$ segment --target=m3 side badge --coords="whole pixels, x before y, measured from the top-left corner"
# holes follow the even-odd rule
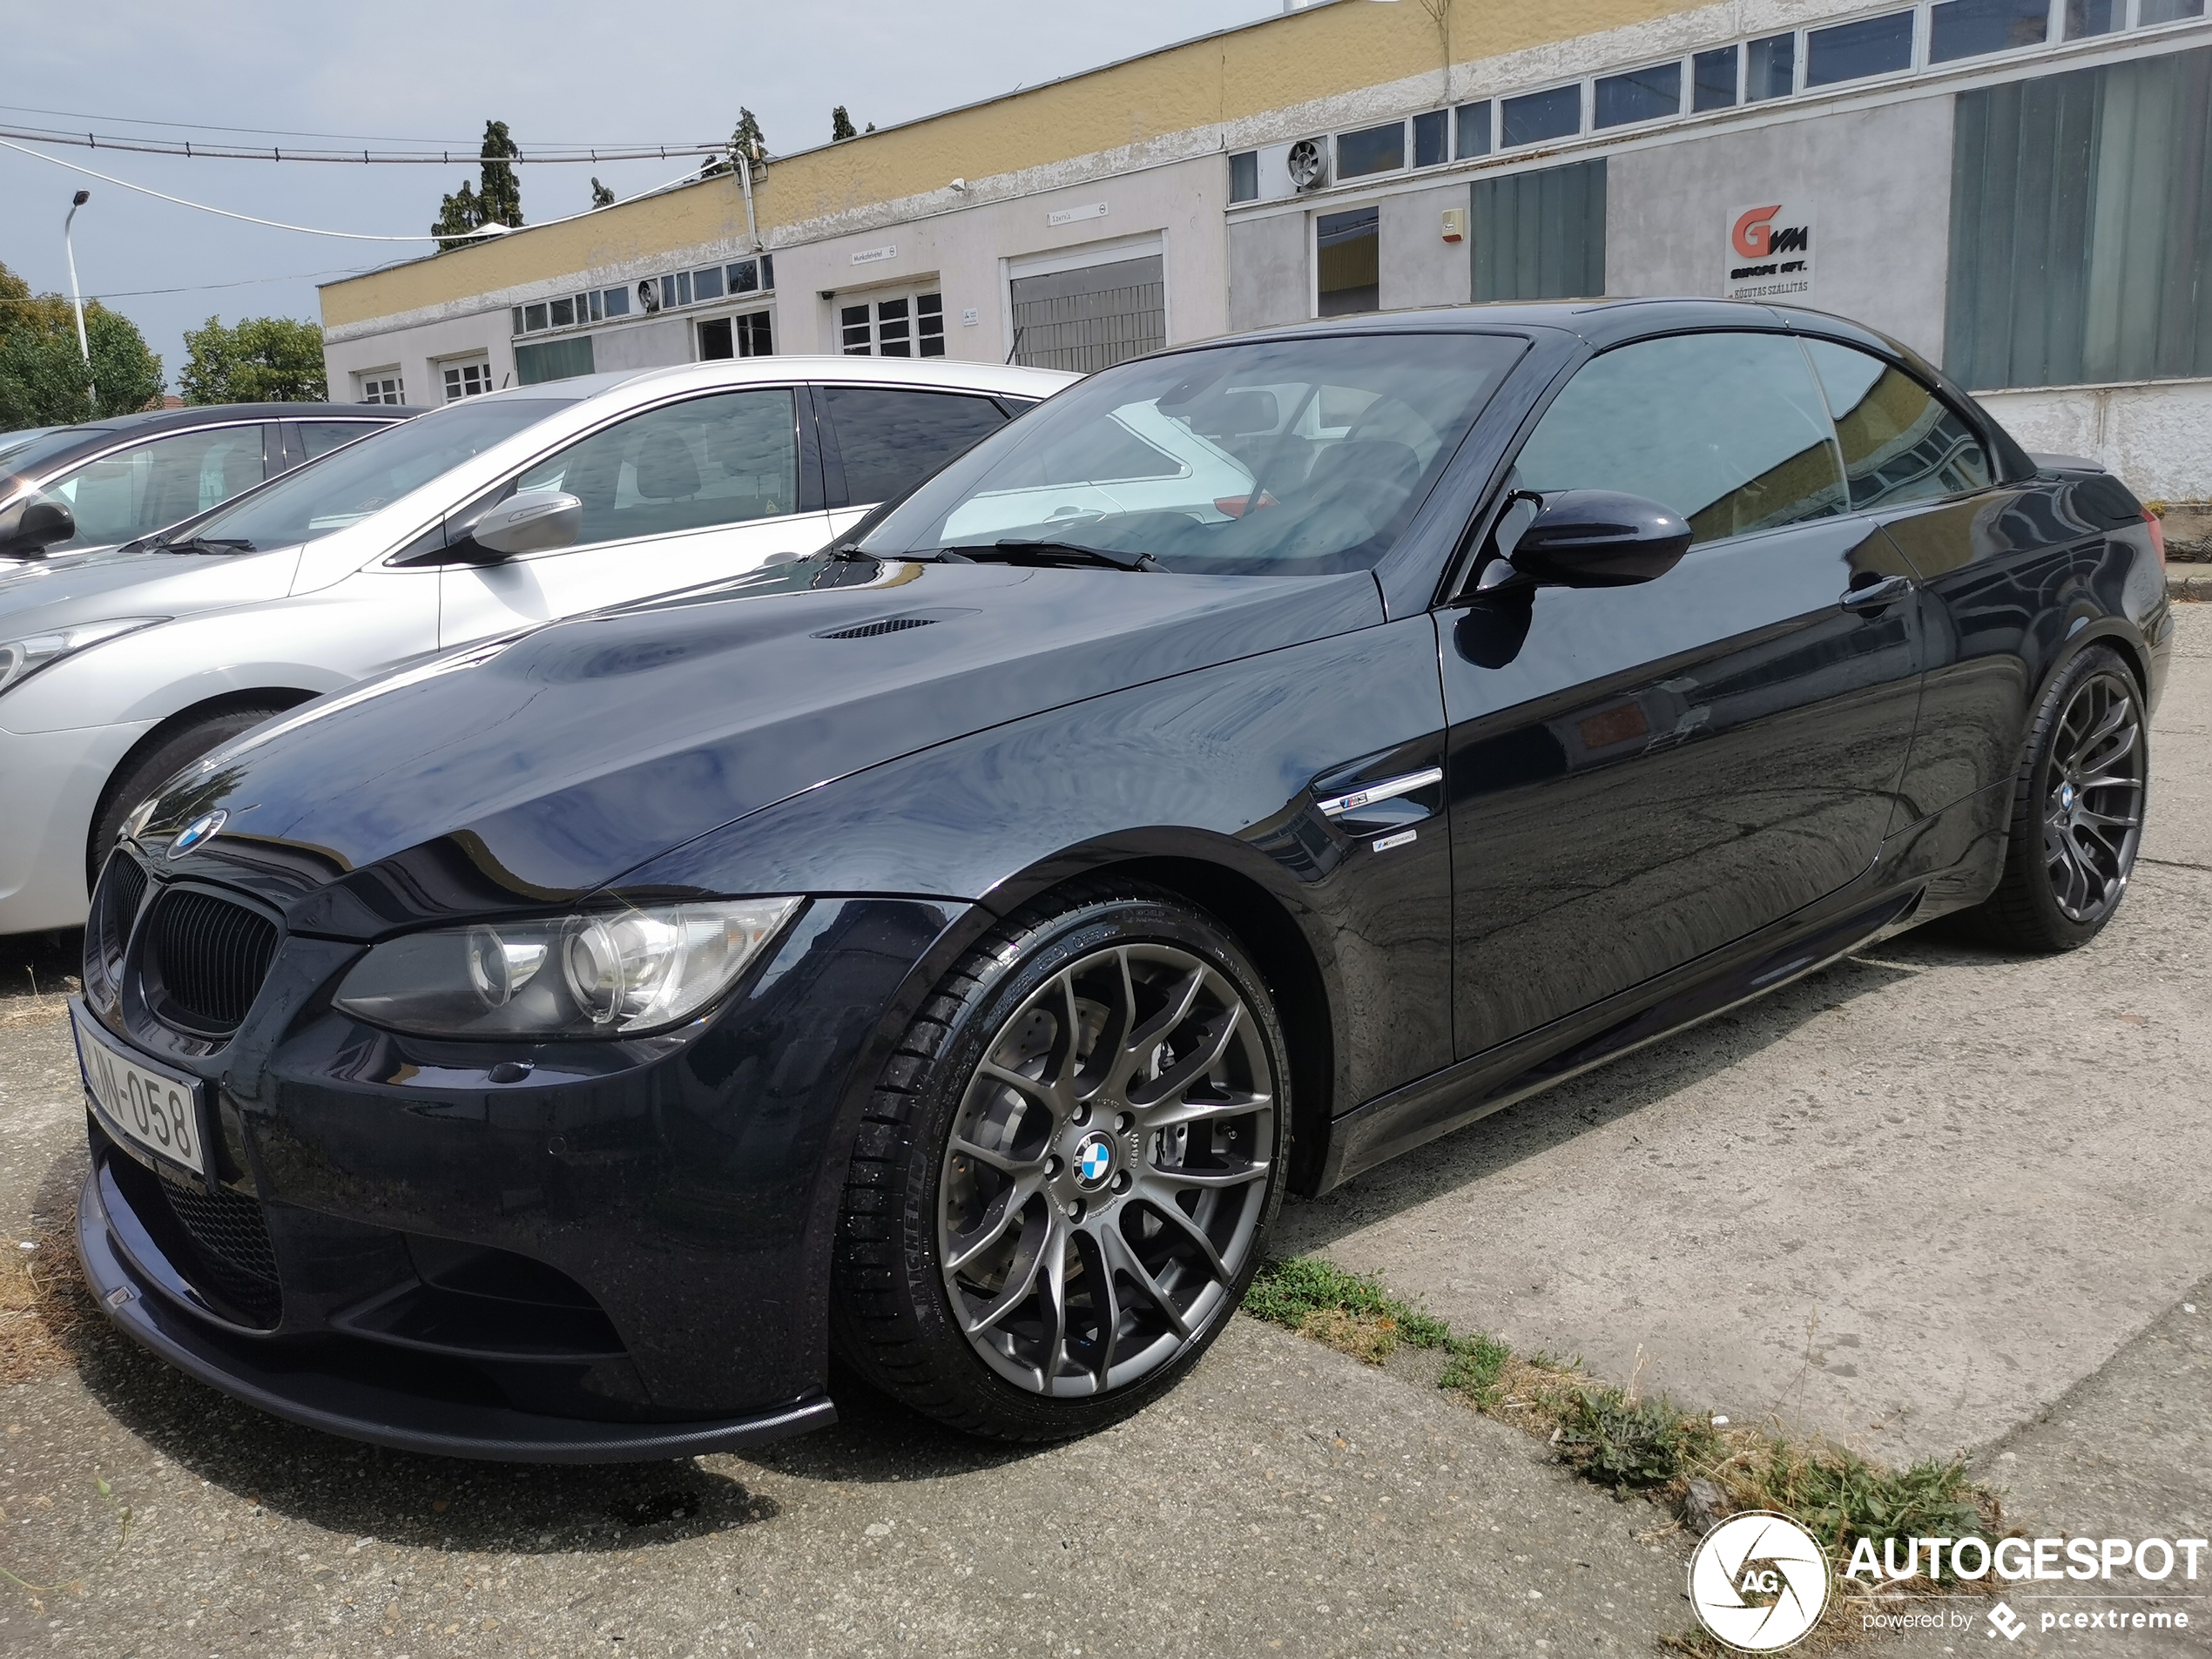
[[[194,850],[213,838],[220,830],[227,817],[226,810],[217,809],[194,820],[176,836],[168,849],[166,856],[172,860]]]

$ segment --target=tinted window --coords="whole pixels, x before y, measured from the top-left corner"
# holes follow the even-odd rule
[[[1737,100],[1738,48],[1732,46],[1699,53],[1693,57],[1694,97],[1693,106],[1697,112],[1734,106]]]
[[[1657,118],[1679,113],[1681,104],[1681,65],[1679,61],[1597,79],[1595,87],[1595,125],[1600,128]]]
[[[298,429],[305,459],[314,459],[378,429],[379,423],[355,421],[312,421],[299,423]]]
[[[1796,37],[1791,33],[1756,39],[1748,44],[1747,101],[1789,96],[1795,89],[1795,57]]]
[[[1911,67],[1914,14],[1907,11],[1808,31],[1807,39],[1806,85],[1812,87],[1900,71]]]
[[[1546,413],[1519,458],[1519,487],[1541,493],[1573,489],[1614,489],[1656,500],[1684,516],[1700,543],[1842,511],[1846,496],[1825,410],[1801,348],[1794,340],[1777,335],[1716,334],[1643,341],[1602,354],[1581,369]]]
[[[1405,129],[1403,122],[1393,122],[1386,125],[1339,134],[1336,140],[1339,176],[1347,178],[1405,167]]]
[[[76,536],[55,549],[114,544],[136,539],[212,507],[264,479],[263,425],[253,424],[183,433],[144,443],[69,471],[46,485],[46,492],[69,502],[78,522]]]
[[[1939,62],[2040,44],[2047,37],[2050,10],[2046,0],[1943,0],[1931,9],[1930,62]]]
[[[310,541],[364,518],[505,438],[576,400],[499,397],[467,402],[386,427],[321,460],[306,463],[192,527],[195,536],[243,542],[260,550]]]
[[[1870,354],[1824,341],[1810,341],[1807,345],[1833,415],[1854,509],[1930,499],[1984,488],[1993,481],[1988,455],[1970,427],[1916,378]]]
[[[1581,131],[1581,88],[1578,84],[1503,100],[1501,106],[1502,145],[1511,146],[1571,136]]]
[[[558,489],[578,497],[584,506],[580,545],[777,516],[796,510],[797,450],[793,394],[787,388],[761,388],[700,398],[648,411],[588,437],[532,468],[517,481],[517,489]]]
[[[874,503],[895,496],[1004,422],[1005,415],[988,399],[939,392],[828,385],[817,389],[833,428],[842,461],[847,502]]]
[[[1070,387],[949,463],[866,536],[864,550],[887,557],[1012,540],[1049,540],[1130,556],[1148,552],[1168,570],[1231,574],[1309,573],[1368,568],[1387,550],[1522,347],[1521,341],[1474,334],[1387,334],[1266,341],[1132,361]]]

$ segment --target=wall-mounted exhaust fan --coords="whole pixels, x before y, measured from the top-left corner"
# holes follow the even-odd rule
[[[1318,189],[1326,185],[1328,170],[1326,154],[1321,140],[1305,138],[1292,145],[1287,155],[1287,171],[1293,185],[1299,192]]]

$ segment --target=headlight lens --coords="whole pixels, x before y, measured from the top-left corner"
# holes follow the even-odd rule
[[[86,624],[0,643],[0,692],[3,692],[36,671],[78,651],[130,632],[170,620],[165,617],[140,617]]]
[[[803,901],[795,896],[617,908],[569,916],[415,934],[376,946],[347,974],[334,1001],[339,1008],[374,1023],[421,1035],[455,1036],[611,1037],[639,1035],[680,1023],[727,989],[778,934]]]

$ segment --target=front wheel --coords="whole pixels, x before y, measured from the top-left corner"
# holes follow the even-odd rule
[[[1221,925],[1179,899],[1136,884],[1098,882],[1019,914],[954,969],[909,1029],[875,1094],[852,1161],[837,1246],[834,1328],[840,1351],[867,1380],[915,1408],[972,1433],[1042,1440],[1088,1432],[1125,1415],[1170,1387],[1217,1335],[1248,1285],[1280,1199],[1290,1123],[1285,1047],[1264,983]]]
[[[2016,781],[2009,845],[2001,885],[1974,914],[1987,937],[2016,948],[2047,952],[2073,949],[2093,939],[2118,909],[2140,847],[2148,786],[2147,723],[2137,685],[2127,664],[2108,648],[2096,644],[2082,651],[2055,678],[2038,706]]]

